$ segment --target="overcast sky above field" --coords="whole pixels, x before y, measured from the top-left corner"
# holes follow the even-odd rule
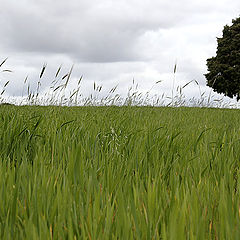
[[[0,29],[1,33],[0,50],[0,61],[7,57],[9,58],[4,67],[13,69],[13,73],[0,73],[1,87],[9,78],[11,81],[7,89],[7,95],[22,95],[23,81],[28,74],[30,83],[34,85],[44,62],[48,64],[42,87],[43,90],[49,86],[59,65],[63,64],[63,73],[74,64],[73,78],[70,86],[74,88],[74,81],[83,74],[83,92],[87,94],[92,87],[94,81],[102,86],[106,91],[119,83],[119,92],[124,93],[132,83],[133,78],[139,83],[141,91],[147,91],[159,80],[164,80],[152,88],[152,93],[169,94],[172,89],[173,70],[175,62],[177,62],[176,86],[184,84],[194,79],[200,83],[201,91],[209,91],[206,86],[206,81],[203,75],[206,71],[206,59],[215,55],[216,49],[216,37],[220,37],[224,26],[231,23],[233,18],[239,17],[240,11],[240,0],[200,0],[196,1],[188,0],[174,0],[170,1],[164,0],[91,0],[41,0],[37,1],[29,0],[0,0]],[[197,85],[192,83],[183,90],[187,96],[199,96],[199,89]]]

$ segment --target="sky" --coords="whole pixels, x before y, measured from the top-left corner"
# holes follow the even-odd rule
[[[10,80],[5,92],[6,96],[20,96],[25,93],[24,80],[28,75],[27,84],[35,89],[42,66],[46,63],[47,67],[43,77],[40,91],[44,92],[49,88],[59,66],[62,65],[61,74],[67,73],[74,63],[71,81],[68,87],[74,89],[80,76],[83,76],[81,90],[86,96],[92,92],[94,82],[98,85],[102,85],[103,93],[117,85],[119,94],[125,95],[133,81],[138,84],[138,91],[144,92],[151,90],[151,94],[155,94],[169,96],[178,86],[182,86],[195,79],[198,83],[194,81],[184,88],[184,94],[188,97],[200,97],[201,93],[209,94],[211,89],[206,86],[206,80],[204,76],[207,72],[206,59],[215,56],[217,44],[216,37],[221,37],[223,28],[226,24],[231,25],[232,19],[240,17],[240,0],[194,0],[174,0],[170,1],[164,0],[79,0],[20,0],[0,0],[0,30],[1,34],[0,49],[0,62],[8,58],[2,69],[11,69],[12,72],[0,72],[0,85],[2,89],[6,81]],[[218,94],[214,93],[214,97],[221,98]],[[176,73],[174,74],[174,65],[176,65]]]

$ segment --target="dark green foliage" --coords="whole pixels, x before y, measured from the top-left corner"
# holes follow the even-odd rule
[[[207,59],[207,66],[209,71],[205,76],[207,80],[207,86],[211,87],[215,91],[218,93],[222,93],[226,96],[232,98],[236,96],[238,101],[240,98],[240,17],[232,21],[233,24],[230,26],[226,25],[223,30],[223,35],[221,38],[217,38],[217,42],[218,44],[217,48],[216,57],[214,57]]]

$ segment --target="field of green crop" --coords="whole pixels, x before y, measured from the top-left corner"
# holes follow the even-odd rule
[[[1,105],[0,110],[0,239],[148,239],[179,239],[239,239],[240,232],[240,110],[202,108],[138,107],[77,107],[5,106]]]

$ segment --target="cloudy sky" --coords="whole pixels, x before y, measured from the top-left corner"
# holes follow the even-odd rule
[[[41,90],[46,91],[49,87],[59,66],[63,64],[62,75],[69,70],[70,66],[74,65],[70,87],[74,88],[79,77],[83,74],[82,90],[87,96],[92,90],[94,82],[103,86],[103,90],[107,91],[118,84],[118,90],[120,94],[124,94],[132,83],[133,77],[139,85],[139,91],[143,92],[152,89],[152,94],[170,94],[173,88],[173,73],[174,65],[177,64],[177,69],[174,86],[181,86],[194,79],[198,81],[201,91],[208,93],[210,89],[206,87],[206,81],[203,75],[206,71],[206,59],[215,55],[216,49],[216,37],[221,37],[222,30],[225,24],[230,25],[233,18],[239,17],[240,11],[240,0],[234,0],[174,0],[170,1],[164,0],[68,0],[0,0],[0,30],[1,34],[0,49],[0,62],[8,57],[4,67],[14,72],[0,72],[0,84],[1,88],[6,81],[10,80],[5,94],[13,96],[20,96],[23,92],[23,82],[27,75],[29,84],[35,88],[43,63],[47,63],[46,71],[42,80]],[[199,86],[192,82],[184,90],[184,94],[189,97],[199,97]],[[162,80],[160,84],[155,84],[158,80]]]

